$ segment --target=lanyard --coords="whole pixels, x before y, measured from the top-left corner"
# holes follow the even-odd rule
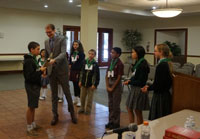
[[[89,57],[88,59],[87,57],[86,62],[89,69],[90,67],[95,61],[93,58],[90,62]]]
[[[118,61],[118,59],[112,59],[111,64],[109,70],[110,71],[112,71],[117,63]]]
[[[40,60],[41,65],[44,65],[44,60],[43,62],[41,57]]]
[[[143,56],[142,58],[139,59],[134,66],[132,70],[132,71],[136,71],[134,70],[137,69],[137,68],[142,62],[143,61],[145,60]]]
[[[73,53],[74,60],[75,59],[79,52],[75,51]]]
[[[159,64],[163,62],[167,62],[172,61],[170,59],[166,58],[162,59],[161,59],[158,64]]]
[[[38,68],[39,68],[39,64],[37,60],[36,56],[35,56],[30,53],[29,55],[32,56],[37,67]]]

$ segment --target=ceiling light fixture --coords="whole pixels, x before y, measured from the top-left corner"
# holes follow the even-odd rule
[[[73,3],[73,0],[69,0],[69,3]]]
[[[156,16],[163,18],[169,18],[174,17],[180,14],[183,10],[184,9],[176,8],[168,8],[168,0],[166,0],[166,8],[160,9],[156,9],[152,10],[152,13]]]
[[[48,8],[48,5],[46,4],[45,3],[44,8]]]

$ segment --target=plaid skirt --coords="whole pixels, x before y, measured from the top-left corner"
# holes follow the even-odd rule
[[[149,116],[149,120],[153,120],[159,118],[160,118],[169,114],[171,114],[172,102],[172,97],[169,91],[165,91],[167,92],[163,92],[158,94],[159,93],[154,93],[152,98],[150,111]]]
[[[149,110],[149,102],[148,93],[143,93],[141,92],[141,88],[139,87],[131,86],[131,91],[128,96],[126,103],[126,106],[130,109],[143,111],[141,110]]]

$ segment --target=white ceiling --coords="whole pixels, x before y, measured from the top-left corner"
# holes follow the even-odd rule
[[[99,0],[99,15],[104,17],[121,18],[125,18],[129,19],[131,17],[132,19],[141,18],[145,18],[153,16],[151,12],[150,12],[153,6],[158,7],[156,8],[161,8],[165,7],[165,0]],[[25,9],[38,11],[42,11],[60,13],[67,13],[71,14],[80,15],[80,7],[76,6],[81,4],[81,0],[73,0],[74,2],[69,4],[68,0],[0,0],[0,7],[8,8]],[[174,7],[183,8],[183,15],[187,15],[196,14],[200,13],[200,0],[168,0],[169,4],[169,7]],[[49,8],[43,8],[44,4],[48,4]]]

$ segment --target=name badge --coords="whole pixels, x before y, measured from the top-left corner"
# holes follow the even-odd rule
[[[108,78],[111,78],[112,77],[113,79],[114,75],[114,71],[108,71],[107,76],[108,74]]]
[[[89,68],[87,64],[86,63],[85,68],[85,70],[92,70],[93,69],[93,65],[92,64]]]
[[[72,58],[71,56],[72,62],[76,62],[77,60],[77,56],[75,57],[72,56]]]

